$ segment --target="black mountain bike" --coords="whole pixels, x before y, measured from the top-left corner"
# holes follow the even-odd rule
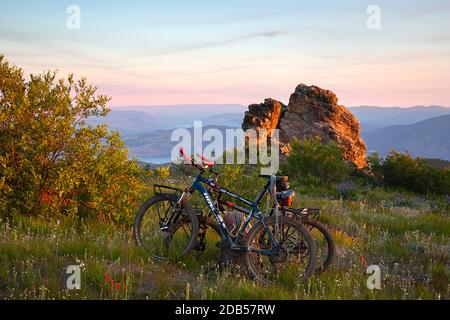
[[[311,234],[315,240],[317,252],[316,259],[316,273],[320,273],[328,269],[335,259],[336,249],[335,242],[331,233],[327,227],[319,221],[320,213],[320,209],[316,208],[294,208],[290,207],[294,194],[293,190],[288,190],[287,177],[280,176],[266,177],[274,179],[267,187],[268,194],[273,196],[276,200],[269,213],[269,217],[274,215],[276,205],[281,214],[295,219],[305,226]],[[246,208],[224,199],[227,194],[219,189],[211,188],[211,193],[216,195],[216,201],[218,208],[225,218],[226,224],[231,235],[242,225],[250,211]],[[214,221],[205,217],[201,217],[199,221],[199,229],[202,230],[198,239],[197,251],[201,253],[206,246],[205,243],[214,239],[220,238],[220,229]],[[210,253],[203,256],[199,255],[197,256],[209,265],[217,265],[221,262],[229,260],[233,263],[233,257],[220,255],[211,250],[211,245],[209,245]],[[211,230],[208,235],[207,230]]]
[[[206,178],[202,176],[208,168],[211,174],[218,176],[211,168],[214,164],[201,156],[201,164],[184,155],[182,147],[180,152],[184,159],[199,171],[191,186],[184,191],[175,188],[159,185],[155,185],[155,196],[144,203],[139,210],[135,219],[134,232],[137,243],[148,249],[156,259],[179,259],[194,249],[206,245],[199,240],[203,232],[199,232],[199,219],[188,201],[190,195],[196,191],[200,192],[209,210],[208,216],[201,219],[209,219],[212,215],[220,230],[221,236],[228,250],[242,254],[242,261],[251,276],[256,280],[263,283],[271,283],[284,276],[292,278],[293,274],[301,280],[312,275],[315,269],[316,255],[316,244],[308,230],[300,223],[296,219],[278,214],[265,218],[258,206],[270,186],[270,180],[254,201],[249,200],[218,185],[216,179]],[[230,233],[219,210],[207,188],[216,190],[238,200],[251,208],[245,220],[238,229]]]

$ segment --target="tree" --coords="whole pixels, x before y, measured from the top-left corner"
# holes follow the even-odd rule
[[[75,81],[72,74],[65,79],[56,80],[56,72],[45,72],[25,79],[22,69],[10,64],[0,54],[0,196],[1,212],[10,216],[16,214],[66,214],[82,217],[99,214],[121,221],[131,213],[131,204],[141,191],[143,184],[141,180],[142,169],[135,160],[128,160],[127,152],[118,134],[109,132],[107,126],[91,126],[86,122],[89,117],[104,116],[110,111],[107,107],[108,97],[96,93],[96,87],[87,84],[85,79]]]
[[[392,150],[383,160],[376,154],[371,155],[368,159],[370,169],[376,182],[380,183],[386,186],[400,187],[404,189],[419,193],[424,193],[445,194],[450,194],[450,169],[446,168],[436,168],[429,165],[426,160],[419,158],[413,158],[407,153],[402,153]]]

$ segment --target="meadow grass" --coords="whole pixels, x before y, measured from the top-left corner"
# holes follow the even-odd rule
[[[179,262],[156,262],[143,249],[134,245],[131,227],[119,227],[108,222],[88,221],[81,222],[64,219],[60,221],[49,221],[42,218],[16,217],[12,220],[0,220],[0,298],[5,299],[449,299],[450,259],[450,223],[448,205],[443,201],[416,199],[414,195],[401,195],[403,200],[397,202],[391,193],[385,196],[377,190],[378,194],[364,196],[357,200],[345,200],[340,198],[311,195],[298,196],[294,205],[304,207],[317,207],[322,209],[321,221],[330,226],[338,247],[338,256],[332,267],[326,272],[306,280],[288,279],[283,285],[261,286],[247,278],[242,272],[230,271],[207,271],[200,263],[193,261],[192,257]],[[66,268],[70,265],[79,265],[81,269],[81,290],[68,290],[66,286]],[[366,268],[372,264],[380,265],[382,278],[381,289],[368,290],[366,283],[367,279]]]

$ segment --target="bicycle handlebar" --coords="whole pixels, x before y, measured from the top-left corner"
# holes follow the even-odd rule
[[[194,157],[190,157],[185,154],[184,149],[185,148],[181,147],[180,146],[179,151],[180,156],[184,158],[186,162],[190,162],[190,165],[201,171],[202,173],[206,171],[205,170],[209,168],[211,173],[216,174],[214,175],[219,176],[218,172],[215,171],[210,168],[215,165],[214,161],[210,160],[202,155],[196,154],[201,160],[203,162],[199,163],[196,163]]]

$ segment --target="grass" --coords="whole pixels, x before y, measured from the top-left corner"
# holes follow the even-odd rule
[[[374,190],[363,194],[354,199],[345,200],[334,195],[326,197],[315,194],[297,195],[295,206],[322,208],[321,221],[329,225],[338,245],[338,259],[328,271],[304,281],[293,280],[283,285],[260,286],[241,274],[233,272],[207,272],[198,264],[189,259],[176,263],[155,262],[143,249],[135,246],[131,228],[118,227],[106,222],[91,221],[80,223],[68,220],[58,221],[48,221],[41,218],[16,217],[13,221],[0,220],[0,298],[5,299],[340,299],[449,299],[450,261],[450,221],[446,200],[424,199],[417,196]],[[69,265],[79,265],[81,269],[81,290],[66,290],[66,270]],[[366,285],[367,278],[366,267],[372,264],[380,265],[382,281],[380,290],[369,290]]]

